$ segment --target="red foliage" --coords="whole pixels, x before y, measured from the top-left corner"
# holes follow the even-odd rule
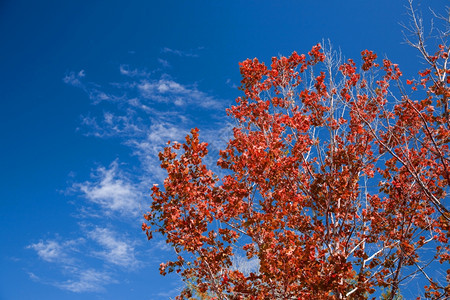
[[[183,144],[169,144],[160,155],[161,165],[168,173],[163,189],[153,186],[153,201],[142,228],[151,240],[153,231],[161,233],[178,254],[178,259],[161,265],[161,273],[177,271],[190,285],[179,297],[189,298],[195,290],[198,294],[225,299],[361,299],[387,287],[395,293],[407,275],[424,268],[422,260],[432,252],[442,264],[448,264],[450,259],[448,243],[450,214],[443,203],[449,199],[446,193],[450,182],[448,98],[450,94],[445,68],[434,75],[433,66],[419,73],[426,93],[421,101],[404,94],[399,101],[390,96],[390,87],[400,81],[401,73],[397,65],[385,60],[379,65],[373,52],[363,50],[361,71],[352,59],[338,67],[342,75],[342,84],[337,84],[338,79],[329,80],[326,56],[316,44],[307,56],[294,53],[289,57],[273,58],[270,69],[256,59],[243,61],[240,65],[244,95],[227,113],[238,122],[226,149],[221,152],[217,164],[226,173],[219,178],[202,161],[208,152],[206,143],[200,143],[198,129],[193,129]],[[232,264],[234,257],[242,252],[248,259],[257,258],[258,268],[245,272]],[[432,281],[422,290],[432,297],[448,295],[449,288]],[[437,63],[447,55],[441,50],[433,61]],[[312,66],[321,73],[311,76]]]

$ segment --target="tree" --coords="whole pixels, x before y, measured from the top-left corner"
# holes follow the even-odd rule
[[[419,277],[424,297],[436,299],[450,297],[449,246],[450,213],[448,209],[450,120],[448,102],[450,96],[448,58],[449,46],[444,39],[433,55],[427,52],[420,20],[411,7],[413,28],[418,41],[410,44],[419,49],[427,65],[416,80],[406,80],[406,87],[402,83],[402,73],[397,65],[386,59],[381,60],[371,51],[362,51],[360,69],[352,59],[342,62],[334,51],[317,44],[306,55],[294,53],[288,57],[273,58],[270,67],[255,59],[240,63],[243,95],[227,113],[237,121],[226,150],[221,151],[217,164],[226,174],[219,177],[202,162],[208,152],[206,143],[200,142],[198,129],[193,129],[183,144],[172,142],[160,153],[161,166],[168,174],[162,189],[155,185],[152,189],[152,204],[142,227],[150,240],[155,232],[162,234],[177,253],[177,259],[160,265],[160,274],[176,271],[188,283],[178,299],[195,297],[223,299],[362,299],[381,294],[386,299],[400,299],[401,285],[412,278]],[[247,272],[235,267],[232,259],[238,255],[257,260],[258,268]],[[431,275],[428,267],[440,264],[447,272],[439,278]]]

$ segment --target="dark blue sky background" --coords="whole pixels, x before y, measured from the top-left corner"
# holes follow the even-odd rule
[[[191,127],[198,126],[204,139],[214,142],[218,148],[226,137],[224,111],[240,93],[237,89],[240,79],[238,62],[254,57],[269,62],[272,56],[288,55],[293,51],[305,53],[323,39],[330,39],[335,48],[340,48],[344,56],[359,61],[359,53],[365,49],[373,50],[381,57],[386,56],[398,63],[406,76],[412,76],[421,63],[414,49],[404,45],[400,22],[407,22],[406,1],[293,1],[135,1],[47,1],[0,1],[0,96],[2,107],[0,111],[0,200],[1,240],[0,299],[169,299],[182,285],[176,276],[164,278],[159,275],[157,268],[172,252],[161,242],[148,243],[140,230],[141,216],[149,202],[149,187],[163,178],[159,170],[156,155],[167,139],[181,139]],[[429,5],[439,11],[448,1],[423,1],[416,3],[427,19]]]

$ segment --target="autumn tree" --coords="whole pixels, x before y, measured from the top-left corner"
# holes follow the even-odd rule
[[[411,9],[413,38],[407,40],[419,50],[426,64],[416,78],[404,81],[399,66],[386,59],[379,59],[373,51],[364,50],[358,63],[350,59],[341,62],[334,51],[317,44],[306,55],[294,53],[288,57],[273,58],[269,67],[256,59],[240,62],[243,94],[227,112],[237,123],[227,147],[221,152],[217,164],[225,173],[219,177],[203,161],[208,152],[207,144],[199,140],[199,130],[194,128],[183,143],[171,142],[160,154],[161,165],[168,173],[163,189],[155,185],[152,189],[152,201],[143,228],[150,240],[155,232],[161,234],[177,253],[176,259],[160,265],[160,273],[177,272],[188,283],[178,298],[187,299],[194,297],[217,299],[362,299],[377,296],[397,300],[404,284],[413,279],[420,287],[417,296],[438,299],[450,297],[449,244],[450,213],[448,209],[450,117],[449,113],[450,81],[448,32],[444,34],[440,46],[430,54],[425,46],[422,26],[415,12]],[[257,260],[257,267],[252,270],[242,270],[233,263],[237,255]]]

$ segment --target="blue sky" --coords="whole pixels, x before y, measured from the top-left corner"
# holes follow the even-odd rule
[[[149,243],[140,229],[143,214],[150,201],[149,190],[153,183],[159,183],[165,177],[158,167],[157,154],[167,140],[181,140],[191,127],[199,126],[202,139],[212,143],[212,153],[225,144],[231,120],[227,119],[224,112],[240,94],[238,62],[255,57],[268,62],[272,56],[288,55],[294,51],[305,53],[316,43],[326,38],[347,57],[358,59],[361,50],[368,49],[399,64],[405,75],[412,75],[420,66],[416,51],[403,44],[400,22],[407,22],[405,1],[299,1],[143,1],[47,1],[4,0],[0,2],[0,93],[1,97],[0,200],[1,240],[0,299],[167,299],[176,295],[182,284],[177,276],[160,277],[157,267],[173,253],[159,238]],[[430,0],[432,7],[439,8],[449,3]],[[428,5],[424,2],[420,8],[426,14]]]

